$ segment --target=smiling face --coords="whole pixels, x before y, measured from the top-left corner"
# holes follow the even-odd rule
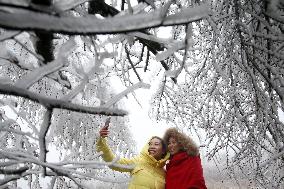
[[[168,143],[168,148],[170,155],[173,155],[181,151],[181,147],[178,143],[175,138],[171,137],[170,136]]]
[[[164,153],[163,152],[163,148],[162,141],[160,139],[156,138],[152,138],[149,143],[149,147],[148,150],[149,154],[155,158],[157,160],[163,159],[162,158]]]

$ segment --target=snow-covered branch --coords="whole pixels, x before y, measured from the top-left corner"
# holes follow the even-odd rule
[[[37,30],[58,33],[62,33],[74,35],[75,34],[106,34],[127,32],[155,27],[176,25],[188,23],[200,20],[206,18],[211,13],[208,6],[205,3],[204,5],[196,6],[192,8],[185,8],[179,12],[175,14],[167,16],[163,19],[161,17],[161,13],[163,9],[158,9],[151,13],[144,13],[132,15],[126,15],[113,17],[105,19],[99,19],[93,16],[77,17],[61,17],[39,13],[32,12],[28,11],[19,13],[14,13],[0,12],[0,26],[4,28],[18,30],[28,30],[33,31]]]
[[[130,87],[129,87],[125,90],[118,94],[112,98],[101,107],[109,108],[110,107],[121,99],[128,94],[132,92],[137,89],[142,88],[149,89],[150,87],[150,85],[145,83],[141,81],[142,82],[139,82]]]
[[[27,89],[28,88],[33,84],[45,76],[58,70],[67,64],[66,56],[71,53],[74,48],[75,50],[76,44],[74,38],[70,38],[66,43],[62,45],[59,51],[59,57],[55,60],[49,63],[34,70],[30,73],[23,77],[15,83],[15,86]]]
[[[40,157],[40,161],[45,162],[46,162],[46,153],[48,152],[47,148],[46,139],[46,135],[49,129],[51,122],[52,113],[52,109],[47,109],[44,115],[43,121],[41,126],[40,128],[39,137],[39,141]],[[46,175],[46,169],[44,169],[43,174]]]
[[[88,107],[80,105],[70,103],[65,101],[43,96],[25,89],[8,84],[1,84],[0,82],[0,93],[4,94],[17,96],[26,98],[33,101],[41,104],[46,107],[51,108],[65,109],[67,110],[84,113],[94,114],[98,114],[112,116],[124,116],[128,113],[126,111],[118,109],[111,109],[104,107],[106,106],[98,107]]]
[[[4,34],[0,35],[0,42],[11,39],[20,34],[21,32],[16,31],[12,31],[10,32],[5,32]]]

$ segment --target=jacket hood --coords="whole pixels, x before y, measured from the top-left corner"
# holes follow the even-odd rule
[[[149,145],[150,139],[149,139],[145,146],[143,148],[141,152],[140,153],[141,158],[148,163],[155,166],[156,167],[160,167],[160,168],[165,166],[167,160],[169,159],[170,155],[167,151],[167,154],[162,159],[158,160],[157,161],[154,157],[150,155],[148,151],[149,147]]]
[[[188,152],[186,153],[190,156],[195,156],[199,155],[199,148],[193,140],[189,137],[183,133],[178,131],[176,128],[171,128],[167,129],[164,135],[163,139],[167,144],[169,140],[169,138],[173,137],[174,138],[182,148],[183,151]]]

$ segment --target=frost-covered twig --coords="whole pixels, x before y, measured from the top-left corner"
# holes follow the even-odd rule
[[[59,57],[55,60],[49,63],[34,70],[30,73],[23,77],[15,83],[15,87],[16,86],[23,88],[28,88],[33,84],[45,76],[58,70],[67,64],[67,55],[71,53],[76,46],[76,44],[74,40],[74,38],[70,38],[66,43],[62,45],[59,51]]]
[[[284,94],[276,84],[275,82],[272,82],[268,75],[263,71],[255,61],[251,59],[251,62],[254,68],[256,68],[256,69],[263,77],[266,81],[275,91],[279,96],[282,102],[284,102]]]
[[[39,143],[40,155],[40,159],[42,162],[46,162],[46,153],[48,152],[46,142],[46,138],[45,138],[50,126],[51,122],[52,113],[52,109],[47,109],[44,115],[43,121],[41,127],[40,126],[39,139]],[[46,169],[44,168],[43,174],[46,175]]]
[[[53,5],[55,9],[56,12],[63,12],[74,8],[79,5],[84,3],[87,2],[88,2],[92,0],[70,0],[72,1],[68,0],[70,1],[66,0],[62,0],[58,1],[55,1],[54,5]]]
[[[271,162],[276,160],[277,159],[281,157],[284,157],[284,150],[282,150],[282,151],[278,153],[273,156],[271,156],[271,157],[260,164],[259,167],[264,167],[265,166]]]
[[[142,82],[139,82],[129,87],[125,90],[118,94],[112,98],[105,104],[101,107],[109,108],[110,107],[121,99],[128,94],[132,92],[137,89],[142,88],[148,89],[150,88],[150,84],[147,84],[141,81]]]
[[[28,132],[23,132],[15,129],[1,128],[0,127],[0,131],[4,131],[14,133],[20,135],[26,136],[31,138],[35,140],[38,140],[38,138],[32,136],[32,133]]]
[[[137,77],[140,82],[142,81],[134,65],[132,61],[128,50],[126,46],[125,45],[125,50],[127,57],[128,60],[131,65],[132,68]]]
[[[18,40],[18,39],[14,37],[13,39],[21,46],[27,51],[40,61],[43,62],[44,62],[44,58],[39,54],[37,54],[32,51],[28,48],[27,49],[26,45],[22,44],[22,42]]]
[[[11,175],[21,175],[21,174],[29,169],[29,167],[25,166],[23,167],[22,167],[14,169],[9,169],[5,168],[7,169],[1,169],[0,167],[0,174]]]
[[[9,32],[11,31],[7,32],[5,32],[5,33],[0,35],[0,42],[11,39],[20,34],[22,32],[14,31]]]
[[[96,180],[99,180],[107,182],[120,183],[126,182],[126,180],[118,180],[103,178],[98,177],[91,173],[86,173],[76,170],[72,169],[68,167],[59,166],[53,163],[43,162],[34,157],[32,157],[29,155],[24,153],[16,152],[12,152],[4,151],[0,150],[0,155],[4,155],[8,158],[17,160],[22,162],[31,163],[41,166],[45,168],[48,168],[52,170],[52,172],[48,171],[45,173],[49,176],[66,176],[70,178],[74,178],[78,176],[82,176],[84,178],[92,178]],[[114,166],[120,166],[111,162],[105,163],[107,162],[101,162],[101,164],[109,165]],[[131,169],[132,167],[123,165],[121,165]],[[85,167],[83,168],[89,168],[87,167],[89,166]]]
[[[82,79],[80,84],[77,86],[70,92],[66,95],[61,98],[61,100],[66,101],[70,101],[79,93],[84,89],[89,80],[86,74],[85,74],[83,79]]]
[[[10,175],[12,176],[8,176],[3,179],[0,179],[0,186],[1,186],[10,182],[21,178],[23,176],[19,175]]]
[[[282,60],[284,60],[284,55],[273,51],[271,50],[269,50],[261,46],[257,45],[253,43],[248,42],[244,42],[245,45],[250,46],[251,46],[262,51],[266,53],[274,56]]]

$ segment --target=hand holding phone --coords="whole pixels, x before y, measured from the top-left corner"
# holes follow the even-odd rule
[[[108,129],[110,122],[111,117],[108,117],[105,122],[105,126],[103,126],[107,128],[105,129]]]
[[[107,137],[109,133],[109,130],[108,130],[110,122],[111,117],[108,117],[105,122],[105,125],[100,129],[99,133],[101,137]]]

